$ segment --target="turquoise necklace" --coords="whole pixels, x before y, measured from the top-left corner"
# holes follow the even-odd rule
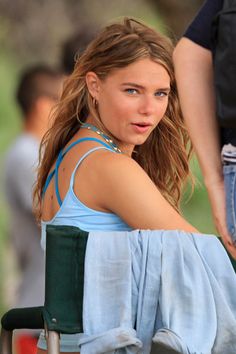
[[[119,153],[122,153],[120,149],[118,147],[109,136],[108,136],[96,127],[94,125],[87,123],[83,123],[82,125],[81,123],[81,128],[85,128],[92,131],[96,133],[101,137],[111,146],[113,150]]]

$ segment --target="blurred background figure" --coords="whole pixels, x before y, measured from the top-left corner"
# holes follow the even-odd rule
[[[14,306],[19,307],[38,306],[44,303],[44,256],[40,244],[40,231],[33,214],[32,209],[32,191],[36,176],[40,141],[49,127],[50,121],[49,116],[52,109],[59,99],[64,78],[72,72],[74,68],[75,61],[93,38],[96,32],[90,27],[82,27],[66,40],[61,46],[61,58],[58,71],[46,65],[35,65],[22,73],[16,92],[16,98],[19,106],[22,112],[23,128],[22,132],[13,143],[6,155],[5,172],[6,199],[9,205],[10,217],[9,227],[10,239],[13,248],[17,266],[19,269],[21,278],[18,287]],[[33,332],[31,333],[20,333],[16,338],[16,354],[32,354],[36,352],[36,346],[38,333]]]
[[[12,144],[6,156],[5,168],[5,175],[6,197],[9,207],[10,218],[9,221],[9,228],[10,242],[12,246],[18,267],[20,271],[20,280],[14,305],[17,307],[29,307],[43,304],[44,300],[44,256],[40,244],[40,231],[39,227],[36,223],[32,210],[32,190],[36,176],[36,169],[38,161],[39,146],[41,139],[49,126],[49,115],[53,107],[59,99],[62,87],[62,81],[63,77],[61,73],[45,65],[38,65],[26,70],[22,75],[20,79],[16,94],[16,98],[22,112],[23,128],[22,132]],[[30,354],[35,352],[35,346],[37,339],[35,333],[31,334],[25,333],[17,335],[16,342],[17,354]]]
[[[44,298],[44,259],[43,252],[40,245],[40,231],[33,214],[32,209],[32,191],[36,176],[39,148],[39,144],[43,136],[49,127],[50,122],[49,117],[51,110],[58,100],[60,95],[64,78],[73,71],[75,62],[94,36],[96,31],[91,27],[83,26],[61,44],[60,72],[45,65],[36,65],[26,70],[22,75],[17,89],[16,98],[22,112],[23,124],[23,131],[17,138],[8,151],[6,159],[6,195],[10,211],[10,238],[21,274],[21,278],[17,293],[15,306],[20,307],[25,307],[39,305],[43,304]],[[16,346],[17,354],[32,354],[36,352],[36,346],[38,333],[29,334],[25,333],[18,336],[16,340]]]
[[[61,70],[67,75],[71,74],[74,68],[75,62],[86,48],[90,42],[95,36],[95,28],[91,25],[87,26],[83,26],[78,30],[71,36],[66,40],[63,42],[61,50]]]

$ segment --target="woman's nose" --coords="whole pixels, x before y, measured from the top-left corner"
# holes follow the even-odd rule
[[[156,102],[154,97],[150,97],[146,96],[144,97],[142,97],[142,99],[140,103],[139,110],[140,113],[146,115],[152,115],[154,113],[155,109]]]

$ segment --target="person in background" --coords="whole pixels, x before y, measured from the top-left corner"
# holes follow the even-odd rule
[[[22,112],[23,128],[21,133],[12,144],[6,156],[5,171],[5,178],[6,196],[9,208],[10,217],[9,227],[10,241],[16,258],[16,262],[20,271],[20,281],[16,296],[15,307],[24,307],[39,306],[43,304],[44,300],[44,254],[40,244],[40,229],[35,219],[32,209],[32,189],[36,179],[36,169],[38,161],[39,145],[42,138],[49,127],[49,114],[61,95],[63,74],[45,65],[37,65],[27,69],[22,74],[18,86],[16,94],[16,98]],[[28,333],[20,334],[16,337],[16,346],[17,354],[30,354],[36,352],[37,334],[32,334]]]
[[[220,128],[217,119],[214,83],[212,31],[212,22],[217,13],[222,10],[224,1],[222,0],[206,0],[199,12],[184,34],[175,48],[173,56],[180,100],[184,118],[198,158],[211,205],[215,224],[229,253],[236,259],[236,248],[232,241],[232,232],[236,233],[235,222],[234,200],[235,196],[232,192],[234,187],[234,183],[236,171],[232,165],[230,166],[232,179],[228,182],[224,183],[224,172],[226,177],[229,166],[222,166],[221,150],[230,144],[232,149],[236,150],[236,130],[229,128]],[[235,151],[234,155],[236,159]]]
[[[96,30],[92,27],[90,23],[89,26],[82,26],[71,36],[64,42],[62,43],[61,50],[61,70],[67,75],[71,74],[73,72],[76,60],[83,52],[86,48],[88,44],[92,41],[95,36]]]

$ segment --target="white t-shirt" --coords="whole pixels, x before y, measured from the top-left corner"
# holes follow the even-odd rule
[[[44,253],[40,246],[40,231],[32,211],[32,192],[36,177],[36,169],[38,161],[39,142],[36,138],[29,134],[22,134],[16,140],[10,148],[6,156],[5,167],[5,175],[6,197],[9,205],[10,219],[9,227],[10,235],[10,239],[14,249],[22,276],[16,298],[17,300],[15,306],[20,307],[41,306],[44,301]]]

